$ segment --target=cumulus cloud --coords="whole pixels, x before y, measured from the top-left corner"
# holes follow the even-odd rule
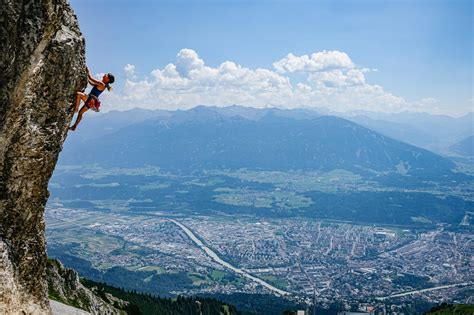
[[[131,79],[133,80],[137,79],[135,71],[135,65],[131,64],[127,64],[124,68],[124,71],[127,79]]]
[[[338,51],[323,51],[307,55],[297,56],[290,53],[284,58],[274,63],[272,69],[259,68],[251,69],[231,61],[226,61],[215,67],[208,66],[195,50],[185,48],[177,53],[175,62],[154,70],[148,78],[137,79],[135,65],[127,64],[124,69],[127,78],[124,89],[105,96],[113,109],[128,109],[133,107],[175,109],[186,109],[200,104],[222,106],[237,104],[245,106],[260,107],[276,106],[289,108],[302,107],[326,107],[335,111],[360,110],[386,111],[421,110],[433,105],[434,100],[428,99],[410,102],[385,90],[379,85],[367,83],[366,74],[374,70],[357,66],[346,53]],[[292,80],[292,73],[299,73],[303,79],[296,81]]]
[[[351,70],[336,69],[328,71],[324,71],[313,73],[308,76],[308,80],[314,83],[318,86],[324,85],[325,86],[329,86],[338,87],[362,85],[366,84],[365,79],[364,73],[369,72],[369,70],[364,68],[365,69],[349,69]]]
[[[284,73],[289,72],[315,72],[333,69],[349,69],[355,67],[351,59],[346,53],[338,51],[323,51],[321,52],[314,53],[309,56],[308,55],[296,56],[290,53],[284,58],[272,64],[278,72]]]

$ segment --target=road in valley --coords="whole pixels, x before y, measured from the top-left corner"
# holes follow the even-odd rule
[[[279,289],[275,287],[263,280],[254,276],[243,270],[234,266],[223,260],[211,249],[205,245],[202,241],[197,238],[193,232],[184,225],[177,221],[173,219],[168,218],[169,221],[173,223],[179,227],[191,238],[193,242],[201,248],[209,256],[216,262],[221,265],[246,278],[258,283],[278,295],[281,296],[290,294],[289,292]]]
[[[474,283],[470,282],[467,282],[463,283],[447,285],[440,286],[429,288],[418,290],[411,291],[395,294],[389,296],[376,298],[377,300],[381,300],[382,301],[391,298],[401,297],[414,294],[438,290],[461,286],[470,286],[474,285]]]

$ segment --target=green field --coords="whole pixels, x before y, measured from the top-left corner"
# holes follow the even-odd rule
[[[415,187],[406,187],[395,181],[392,187],[390,182],[383,184],[346,170],[338,169],[327,172],[305,171],[263,171],[245,169],[233,170],[208,170],[191,174],[175,174],[160,171],[158,167],[128,168],[113,168],[107,169],[91,165],[86,166],[59,167],[50,182],[51,198],[66,207],[87,209],[102,212],[155,212],[210,215],[227,214],[255,215],[265,217],[286,216],[295,216],[356,222],[414,226],[430,226],[440,223],[459,224],[465,214],[461,211],[474,211],[474,190],[470,178],[457,182],[438,182],[428,181]]]
[[[284,290],[287,289],[288,285],[288,282],[284,279],[282,279],[272,275],[261,275],[260,278],[267,281],[276,287]]]

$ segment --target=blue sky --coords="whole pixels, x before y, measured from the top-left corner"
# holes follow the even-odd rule
[[[473,110],[473,75],[472,52],[473,9],[471,1],[195,1],[172,1],[72,0],[72,5],[78,15],[80,26],[86,38],[87,62],[94,73],[113,72],[117,78],[116,90],[106,99],[112,108],[125,109],[133,107],[158,108],[188,108],[201,103],[222,106],[236,103],[249,106],[326,107],[339,111],[363,109],[381,111],[417,110],[458,115]],[[275,68],[275,62],[285,63],[296,62],[300,66]],[[165,67],[169,64],[190,67],[181,71]],[[286,58],[290,52],[296,58]],[[129,63],[127,75],[123,69]]]

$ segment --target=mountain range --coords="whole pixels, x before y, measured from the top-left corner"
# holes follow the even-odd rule
[[[470,136],[452,145],[450,148],[453,152],[455,152],[463,156],[474,156],[474,136]]]
[[[469,113],[461,117],[452,117],[444,115],[436,115],[424,113],[411,113],[407,112],[397,113],[383,113],[361,112],[342,116],[348,119],[380,133],[400,140],[435,152],[447,156],[457,155],[457,152],[452,150],[452,145],[474,134],[474,113]]]
[[[391,173],[416,176],[437,176],[449,174],[454,165],[451,161],[427,150],[394,139],[340,117],[322,115],[310,110],[257,109],[234,106],[223,108],[200,106],[184,111],[158,111],[134,110],[126,113],[112,112],[85,122],[66,143],[60,159],[60,164],[95,164],[111,166],[134,167],[146,165],[154,165],[170,170],[192,171],[202,169],[234,169],[243,168],[269,170],[322,170],[344,169],[363,174],[386,174]]]

